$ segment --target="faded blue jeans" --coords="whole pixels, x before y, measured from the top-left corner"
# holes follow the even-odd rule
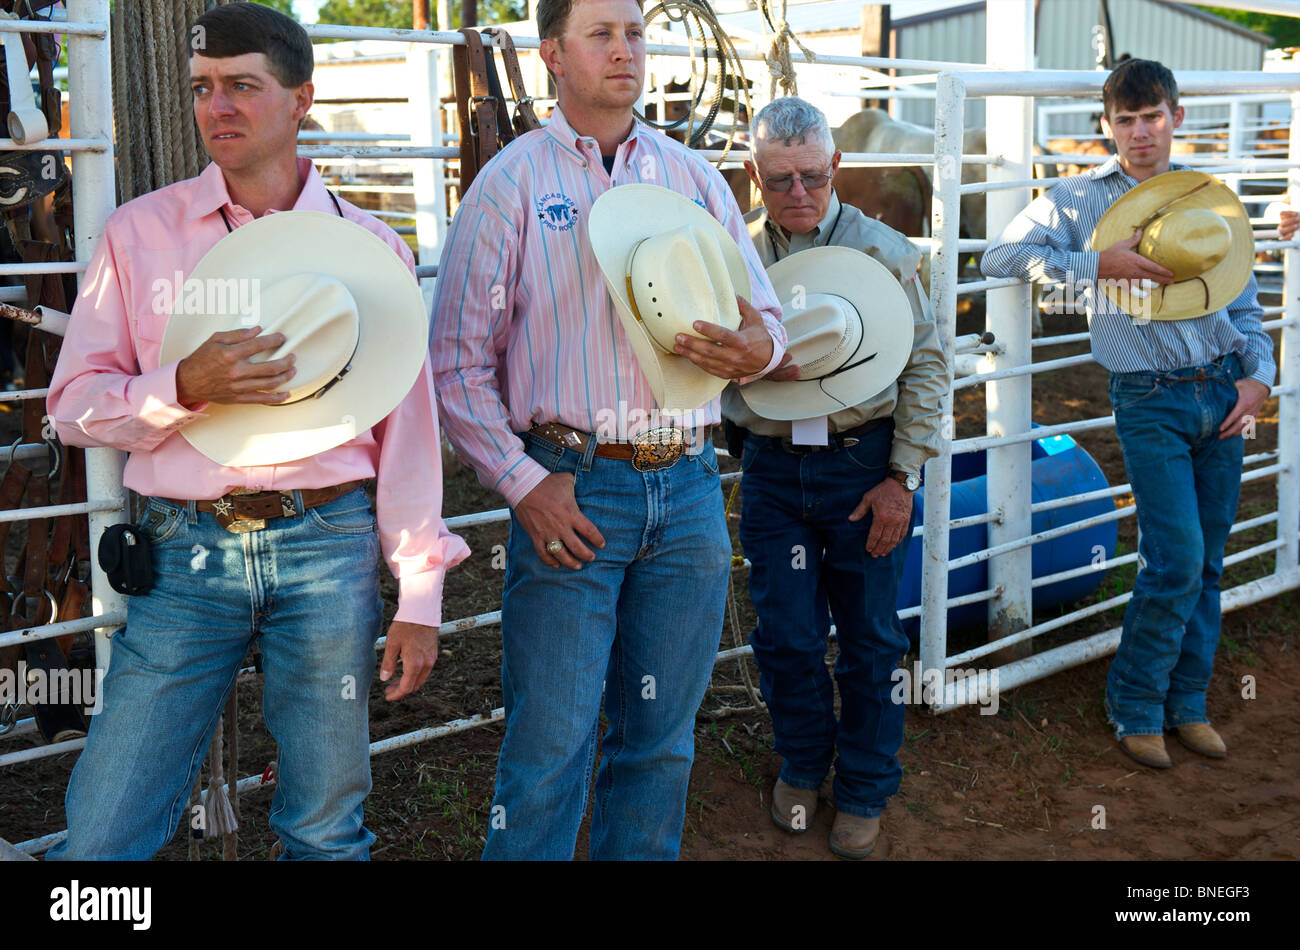
[[[894,701],[894,669],[910,647],[897,616],[896,605],[911,529],[889,554],[875,558],[865,550],[872,519],[847,520],[865,493],[888,476],[893,427],[889,423],[865,434],[854,447],[791,455],[765,438],[749,435],[744,444],[741,542],[751,562],[750,593],[759,621],[750,639],[760,672],[760,685],[772,719],[776,751],[784,757],[780,779],[799,789],[819,789],[834,763],[834,797],[837,810],[860,817],[877,817],[900,785],[902,769],[896,755],[903,739],[904,705]],[[839,650],[834,672],[841,699],[840,716],[834,713],[834,689],[825,662],[831,616],[835,620]]]
[[[609,724],[603,738],[590,833],[592,859],[675,859],[679,851],[694,744],[694,719],[712,673],[720,637],[731,554],[713,446],[662,471],[641,473],[626,461],[592,457],[525,436],[530,456],[551,471],[573,474],[576,504],[600,531],[607,545],[577,571],[546,566],[536,555],[531,538],[512,514],[502,613],[502,679],[506,721],[484,859],[572,859],[589,794],[602,700]]]
[[[182,820],[193,822],[188,799],[229,692],[251,644],[257,641],[263,658],[265,720],[280,749],[278,775],[269,822],[283,844],[285,859],[366,859],[374,837],[363,825],[362,803],[370,789],[367,700],[376,660],[374,645],[382,619],[376,567],[379,551],[374,516],[363,488],[298,516],[269,520],[265,530],[240,535],[223,530],[212,515],[152,498],[140,523],[153,540],[155,587],[149,594],[129,598],[127,623],[112,639],[112,657],[104,685],[103,711],[95,716],[66,794],[69,837],[50,852],[49,859],[147,859],[169,842]]]
[[[1121,640],[1108,674],[1106,706],[1117,737],[1162,734],[1163,729],[1207,721],[1206,696],[1220,632],[1220,582],[1225,544],[1236,513],[1242,473],[1243,438],[1218,439],[1218,428],[1237,401],[1235,381],[1243,377],[1239,358],[1230,354],[1209,365],[1166,372],[1111,374],[1110,391],[1118,435],[1137,508],[1142,565],[1124,616]]]

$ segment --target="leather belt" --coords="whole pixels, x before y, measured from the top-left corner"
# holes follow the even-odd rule
[[[871,420],[851,429],[836,433],[829,433],[829,445],[796,445],[788,438],[772,436],[768,438],[774,446],[788,453],[801,455],[824,451],[834,451],[854,446],[859,442],[860,438],[886,424],[892,422],[892,415]]]
[[[709,440],[711,425],[692,430],[664,427],[649,429],[630,441],[598,441],[592,454],[597,457],[631,462],[638,471],[652,471],[670,468],[684,454],[687,446],[704,445]],[[586,452],[593,435],[555,422],[533,425],[528,434],[558,446],[582,453]]]
[[[194,501],[196,510],[213,514],[220,525],[231,533],[241,534],[264,529],[268,519],[301,516],[305,510],[328,503],[362,486],[365,480],[355,480],[347,483],[320,489],[299,490],[304,511],[297,510],[292,491],[256,491],[245,489],[236,489],[216,499]],[[167,498],[160,499],[183,508],[189,505],[189,501]]]

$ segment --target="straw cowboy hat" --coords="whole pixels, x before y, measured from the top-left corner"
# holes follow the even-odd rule
[[[257,361],[278,359],[293,352],[296,359],[287,402],[277,405],[211,404],[180,432],[200,453],[225,466],[271,465],[307,458],[349,441],[386,417],[405,396],[417,379],[427,351],[427,320],[419,287],[406,265],[382,240],[359,225],[332,214],[290,210],[262,217],[227,234],[204,256],[177,291],[176,305],[166,324],[161,345],[161,365],[189,356],[215,332],[260,326],[264,334],[283,332],[287,341],[278,349],[253,358]]]
[[[790,421],[826,415],[860,404],[890,386],[904,369],[912,351],[915,328],[911,305],[901,284],[884,265],[863,252],[843,247],[816,247],[774,262],[767,270],[782,306],[792,362],[799,367],[799,379],[783,382],[759,380],[738,388],[752,411],[768,419]]]
[[[698,319],[736,330],[742,322],[734,296],[750,297],[750,280],[743,254],[733,238],[712,215],[684,196],[656,185],[634,184],[615,187],[599,197],[590,210],[588,225],[590,242],[639,365],[661,409],[670,414],[692,410],[718,396],[729,380],[713,376],[671,351],[678,333],[701,337],[692,327]]]
[[[1232,190],[1209,174],[1181,169],[1157,175],[1137,185],[1116,201],[1099,220],[1091,237],[1091,249],[1101,251],[1141,230],[1138,253],[1174,272],[1174,283],[1151,289],[1146,296],[1130,293],[1127,288],[1108,281],[1100,289],[1115,305],[1132,316],[1157,320],[1190,319],[1218,311],[1233,301],[1245,288],[1253,267],[1254,239],[1247,212]]]

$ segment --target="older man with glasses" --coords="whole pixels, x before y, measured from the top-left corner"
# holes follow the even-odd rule
[[[833,763],[835,812],[829,848],[841,857],[864,858],[873,850],[887,798],[898,790],[902,773],[896,754],[903,736],[903,707],[891,698],[892,672],[909,647],[895,609],[912,521],[912,499],[925,461],[937,454],[940,426],[939,405],[949,379],[932,312],[917,278],[920,253],[903,235],[838,200],[830,183],[840,160],[823,113],[795,96],[769,103],[755,118],[753,159],[745,164],[765,203],[745,218],[764,266],[811,247],[840,246],[864,252],[885,265],[903,287],[911,308],[914,329],[910,359],[896,382],[863,403],[802,423],[764,419],[751,410],[734,383],[722,395],[730,447],[744,467],[741,540],[751,564],[750,593],[759,619],[751,640],[783,767],[773,792],[771,815],[777,826],[797,833],[810,828],[820,788]],[[826,669],[826,640],[833,615],[840,650],[834,671],[842,704],[837,721],[831,678]],[[768,375],[769,380],[795,379],[798,367],[786,367]]]

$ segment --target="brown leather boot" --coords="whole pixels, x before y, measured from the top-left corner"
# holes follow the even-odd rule
[[[1135,735],[1125,737],[1119,740],[1120,749],[1131,758],[1143,765],[1153,768],[1169,768],[1173,764],[1166,750],[1163,735]]]
[[[819,791],[796,788],[778,779],[773,788],[770,813],[775,824],[784,830],[795,833],[804,833],[810,827],[817,808]]]
[[[1197,753],[1210,758],[1222,759],[1227,757],[1227,748],[1220,735],[1207,722],[1176,727],[1174,731],[1179,741],[1186,747]]]
[[[880,817],[864,818],[837,811],[833,824],[829,840],[830,850],[838,856],[851,859],[862,859],[870,855],[876,843],[880,828]]]

